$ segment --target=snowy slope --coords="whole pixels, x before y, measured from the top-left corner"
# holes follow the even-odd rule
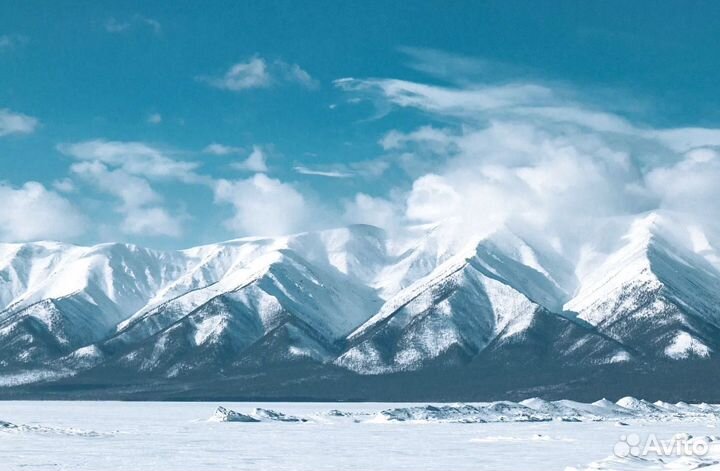
[[[538,309],[558,310],[568,296],[567,292],[556,283],[540,260],[547,266],[564,266],[557,256],[550,253],[538,254],[535,249],[521,238],[505,230],[467,246],[426,275],[390,297],[376,314],[349,336],[351,346],[335,363],[358,372],[374,374],[400,370],[418,369],[426,362],[452,352],[466,358],[472,357],[498,337],[512,337],[530,326]],[[566,273],[560,273],[560,277],[568,278]]]
[[[235,242],[230,246],[200,250],[211,255],[202,258],[203,262],[173,284],[169,291],[176,292],[179,286],[185,286],[185,292],[159,304],[155,298],[152,304],[121,324],[117,333],[104,344],[103,348],[123,352],[125,365],[139,363],[142,369],[167,368],[171,363],[174,372],[181,366],[173,362],[183,361],[183,369],[196,362],[182,359],[188,349],[200,355],[203,349],[221,349],[228,355],[217,360],[226,362],[238,360],[241,352],[268,335],[278,335],[279,328],[295,340],[282,348],[286,356],[308,356],[323,360],[331,357],[334,345],[376,311],[381,302],[374,290],[363,283],[372,276],[373,260],[382,260],[384,252],[381,232],[364,226],[354,226],[350,228],[275,239],[252,239]],[[362,259],[370,259],[367,265],[359,266]]]
[[[675,241],[670,221],[656,214],[651,214],[632,223],[613,251],[605,254],[596,254],[588,265],[595,267],[582,277],[581,286],[574,298],[565,305],[565,309],[576,312],[578,316],[619,341],[632,345],[646,354],[674,358],[705,357],[720,347],[720,272],[703,258]]]
[[[4,342],[3,353],[6,361],[31,359],[33,355],[13,358],[12,351],[6,351],[11,344],[18,355],[24,344],[32,344],[35,348],[29,350],[41,354],[43,342],[49,350],[69,351],[103,339],[115,329],[116,325],[143,307],[156,292],[186,269],[186,260],[181,254],[160,252],[122,244],[105,244],[92,247],[83,247],[47,242],[22,244],[0,244],[0,288],[3,309],[0,313],[0,339]]]

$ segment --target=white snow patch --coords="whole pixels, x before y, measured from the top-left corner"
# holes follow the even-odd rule
[[[708,357],[710,353],[710,348],[686,332],[679,332],[674,338],[672,342],[665,350],[665,354],[672,359],[684,359],[690,356]]]

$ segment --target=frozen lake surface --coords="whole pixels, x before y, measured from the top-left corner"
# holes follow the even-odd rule
[[[561,420],[489,423],[466,423],[414,420],[394,421],[378,415],[381,410],[402,408],[407,405],[367,403],[215,403],[81,402],[0,401],[0,470],[125,470],[142,471],[226,469],[245,470],[496,470],[620,469],[689,469],[700,464],[714,470],[712,453],[699,461],[685,458],[655,459],[610,459],[618,439],[634,434],[643,437],[653,434],[662,439],[669,439],[680,432],[699,437],[719,435],[716,413],[700,417],[688,417],[678,414],[648,419],[643,418],[572,421]],[[303,422],[261,421],[257,423],[208,421],[219,405],[244,414],[253,414],[254,407],[269,409],[308,420]],[[329,413],[334,409],[344,413]]]

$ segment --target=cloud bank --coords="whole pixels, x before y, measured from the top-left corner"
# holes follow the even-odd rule
[[[405,224],[458,221],[463,235],[487,233],[503,226],[514,226],[555,236],[569,245],[574,238],[582,238],[609,218],[632,216],[652,211],[669,211],[694,224],[706,227],[714,225],[720,213],[720,129],[698,128],[660,129],[601,108],[577,90],[538,82],[472,83],[434,85],[394,79],[340,79],[334,85],[348,94],[352,101],[369,100],[391,113],[395,110],[415,111],[428,122],[412,129],[389,129],[378,142],[394,164],[406,169],[410,184],[396,188],[403,196],[398,200],[375,198],[371,205],[361,193],[348,204],[348,216],[359,222],[373,219],[377,214],[393,214]],[[393,221],[393,217],[385,216],[376,219]],[[438,64],[422,64],[426,70]]]

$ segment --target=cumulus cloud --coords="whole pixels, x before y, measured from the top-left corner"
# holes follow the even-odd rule
[[[684,159],[672,165],[652,169],[646,177],[648,187],[659,196],[661,206],[671,210],[690,214],[700,219],[713,219],[717,220],[720,216],[720,171],[720,149],[704,147],[693,149],[684,154]]]
[[[250,178],[242,180],[219,180],[216,184],[214,190],[216,203],[227,203],[233,206],[235,215],[224,224],[228,229],[242,235],[260,235],[265,236],[286,234],[306,229],[313,212],[306,199],[294,186],[269,177],[263,174],[257,174]]]
[[[179,218],[169,213],[166,209],[156,206],[151,207],[146,207],[134,208],[130,211],[126,212],[121,228],[125,233],[146,236],[162,236],[177,237],[181,235],[182,231],[181,224]]]
[[[68,178],[61,178],[63,179],[55,180],[52,184],[53,188],[62,193],[71,193],[75,191],[75,186],[72,180]]]
[[[368,224],[392,230],[402,221],[402,216],[396,203],[384,198],[373,197],[363,193],[358,193],[353,199],[344,202],[343,220],[350,224]]]
[[[0,182],[0,199],[3,203],[0,207],[0,240],[13,242],[45,239],[61,239],[72,238],[80,235],[84,232],[86,225],[86,219],[69,201],[58,194],[45,188],[41,183],[30,181],[19,187],[14,187],[6,183]]]
[[[257,146],[253,146],[253,149],[248,158],[241,162],[236,162],[232,164],[232,167],[239,170],[260,173],[264,173],[268,171],[265,153],[261,147]]]
[[[124,217],[120,228],[127,234],[150,236],[166,236],[175,237],[181,234],[181,227],[180,218],[170,215],[168,211],[160,206],[162,198],[150,185],[147,180],[129,173],[122,169],[111,170],[103,163],[99,161],[87,161],[73,164],[70,169],[74,174],[93,185],[101,191],[118,198],[120,204],[116,210]]]
[[[282,83],[294,83],[310,89],[318,87],[318,83],[309,73],[296,64],[292,64],[279,60],[270,62],[263,58],[256,55],[243,62],[239,62],[233,65],[221,76],[201,76],[197,78],[214,87],[221,89],[237,92],[253,89],[265,88]]]
[[[36,118],[20,113],[14,112],[8,109],[0,109],[0,137],[13,134],[29,134],[35,131],[39,123]]]
[[[200,163],[178,160],[172,157],[166,152],[151,145],[141,142],[132,142],[97,140],[58,145],[60,152],[77,160],[71,167],[71,172],[100,191],[116,198],[119,205],[114,209],[123,217],[120,228],[124,233],[136,235],[177,237],[182,234],[182,217],[172,214],[164,205],[163,197],[153,188],[151,181],[176,181],[189,184],[212,184],[212,179],[197,172]]]
[[[247,61],[234,64],[230,68],[223,76],[215,78],[204,78],[208,83],[214,87],[233,91],[240,91],[248,89],[269,87],[271,80],[265,60],[256,56]]]

